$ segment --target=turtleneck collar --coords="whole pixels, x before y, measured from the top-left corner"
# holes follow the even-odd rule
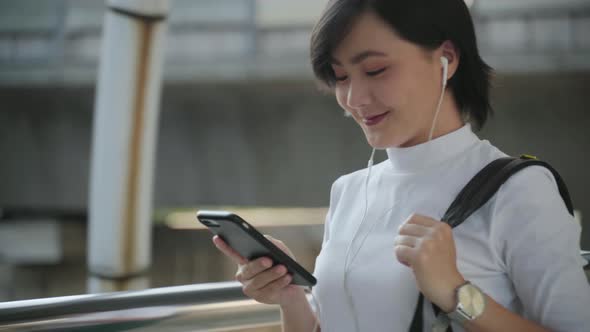
[[[466,124],[459,129],[447,134],[434,139],[428,142],[405,148],[389,148],[386,150],[392,170],[397,173],[413,173],[428,169],[434,166],[456,157],[461,153],[480,140],[473,132],[470,124]]]

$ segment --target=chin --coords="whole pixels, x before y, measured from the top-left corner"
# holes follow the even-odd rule
[[[368,142],[371,147],[378,150],[384,150],[390,147],[391,147],[391,145],[383,144],[379,144]]]
[[[376,149],[381,149],[381,150],[394,147],[399,147],[403,145],[405,141],[401,137],[397,137],[389,135],[389,137],[385,136],[380,136],[376,135],[374,136],[366,136],[367,141],[370,146]]]
[[[395,145],[390,142],[386,140],[382,139],[371,138],[367,137],[367,141],[369,145],[373,148],[378,149],[384,149],[395,146]]]

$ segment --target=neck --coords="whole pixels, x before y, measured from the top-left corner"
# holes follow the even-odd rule
[[[388,158],[390,162],[392,170],[398,173],[415,173],[430,169],[444,162],[454,160],[472,146],[481,140],[472,132],[470,125],[464,125],[463,127],[431,141],[427,143],[405,148],[393,147],[387,149]]]

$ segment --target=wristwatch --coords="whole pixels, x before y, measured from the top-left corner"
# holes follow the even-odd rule
[[[486,298],[482,290],[470,282],[468,281],[456,288],[455,293],[457,304],[454,310],[446,315],[450,318],[450,319],[462,325],[467,321],[471,321],[479,317],[484,311],[486,307]]]

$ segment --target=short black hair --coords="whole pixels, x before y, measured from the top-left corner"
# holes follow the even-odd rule
[[[434,50],[448,40],[454,44],[460,55],[459,65],[456,72],[448,82],[463,117],[474,124],[477,129],[482,128],[488,118],[493,112],[489,99],[493,69],[482,60],[478,50],[473,22],[469,10],[463,0],[330,0],[312,32],[310,47],[310,57],[315,76],[328,87],[332,88],[336,81],[334,72],[331,65],[333,51],[349,32],[355,20],[364,12],[371,11],[390,25],[400,37],[427,50]]]

